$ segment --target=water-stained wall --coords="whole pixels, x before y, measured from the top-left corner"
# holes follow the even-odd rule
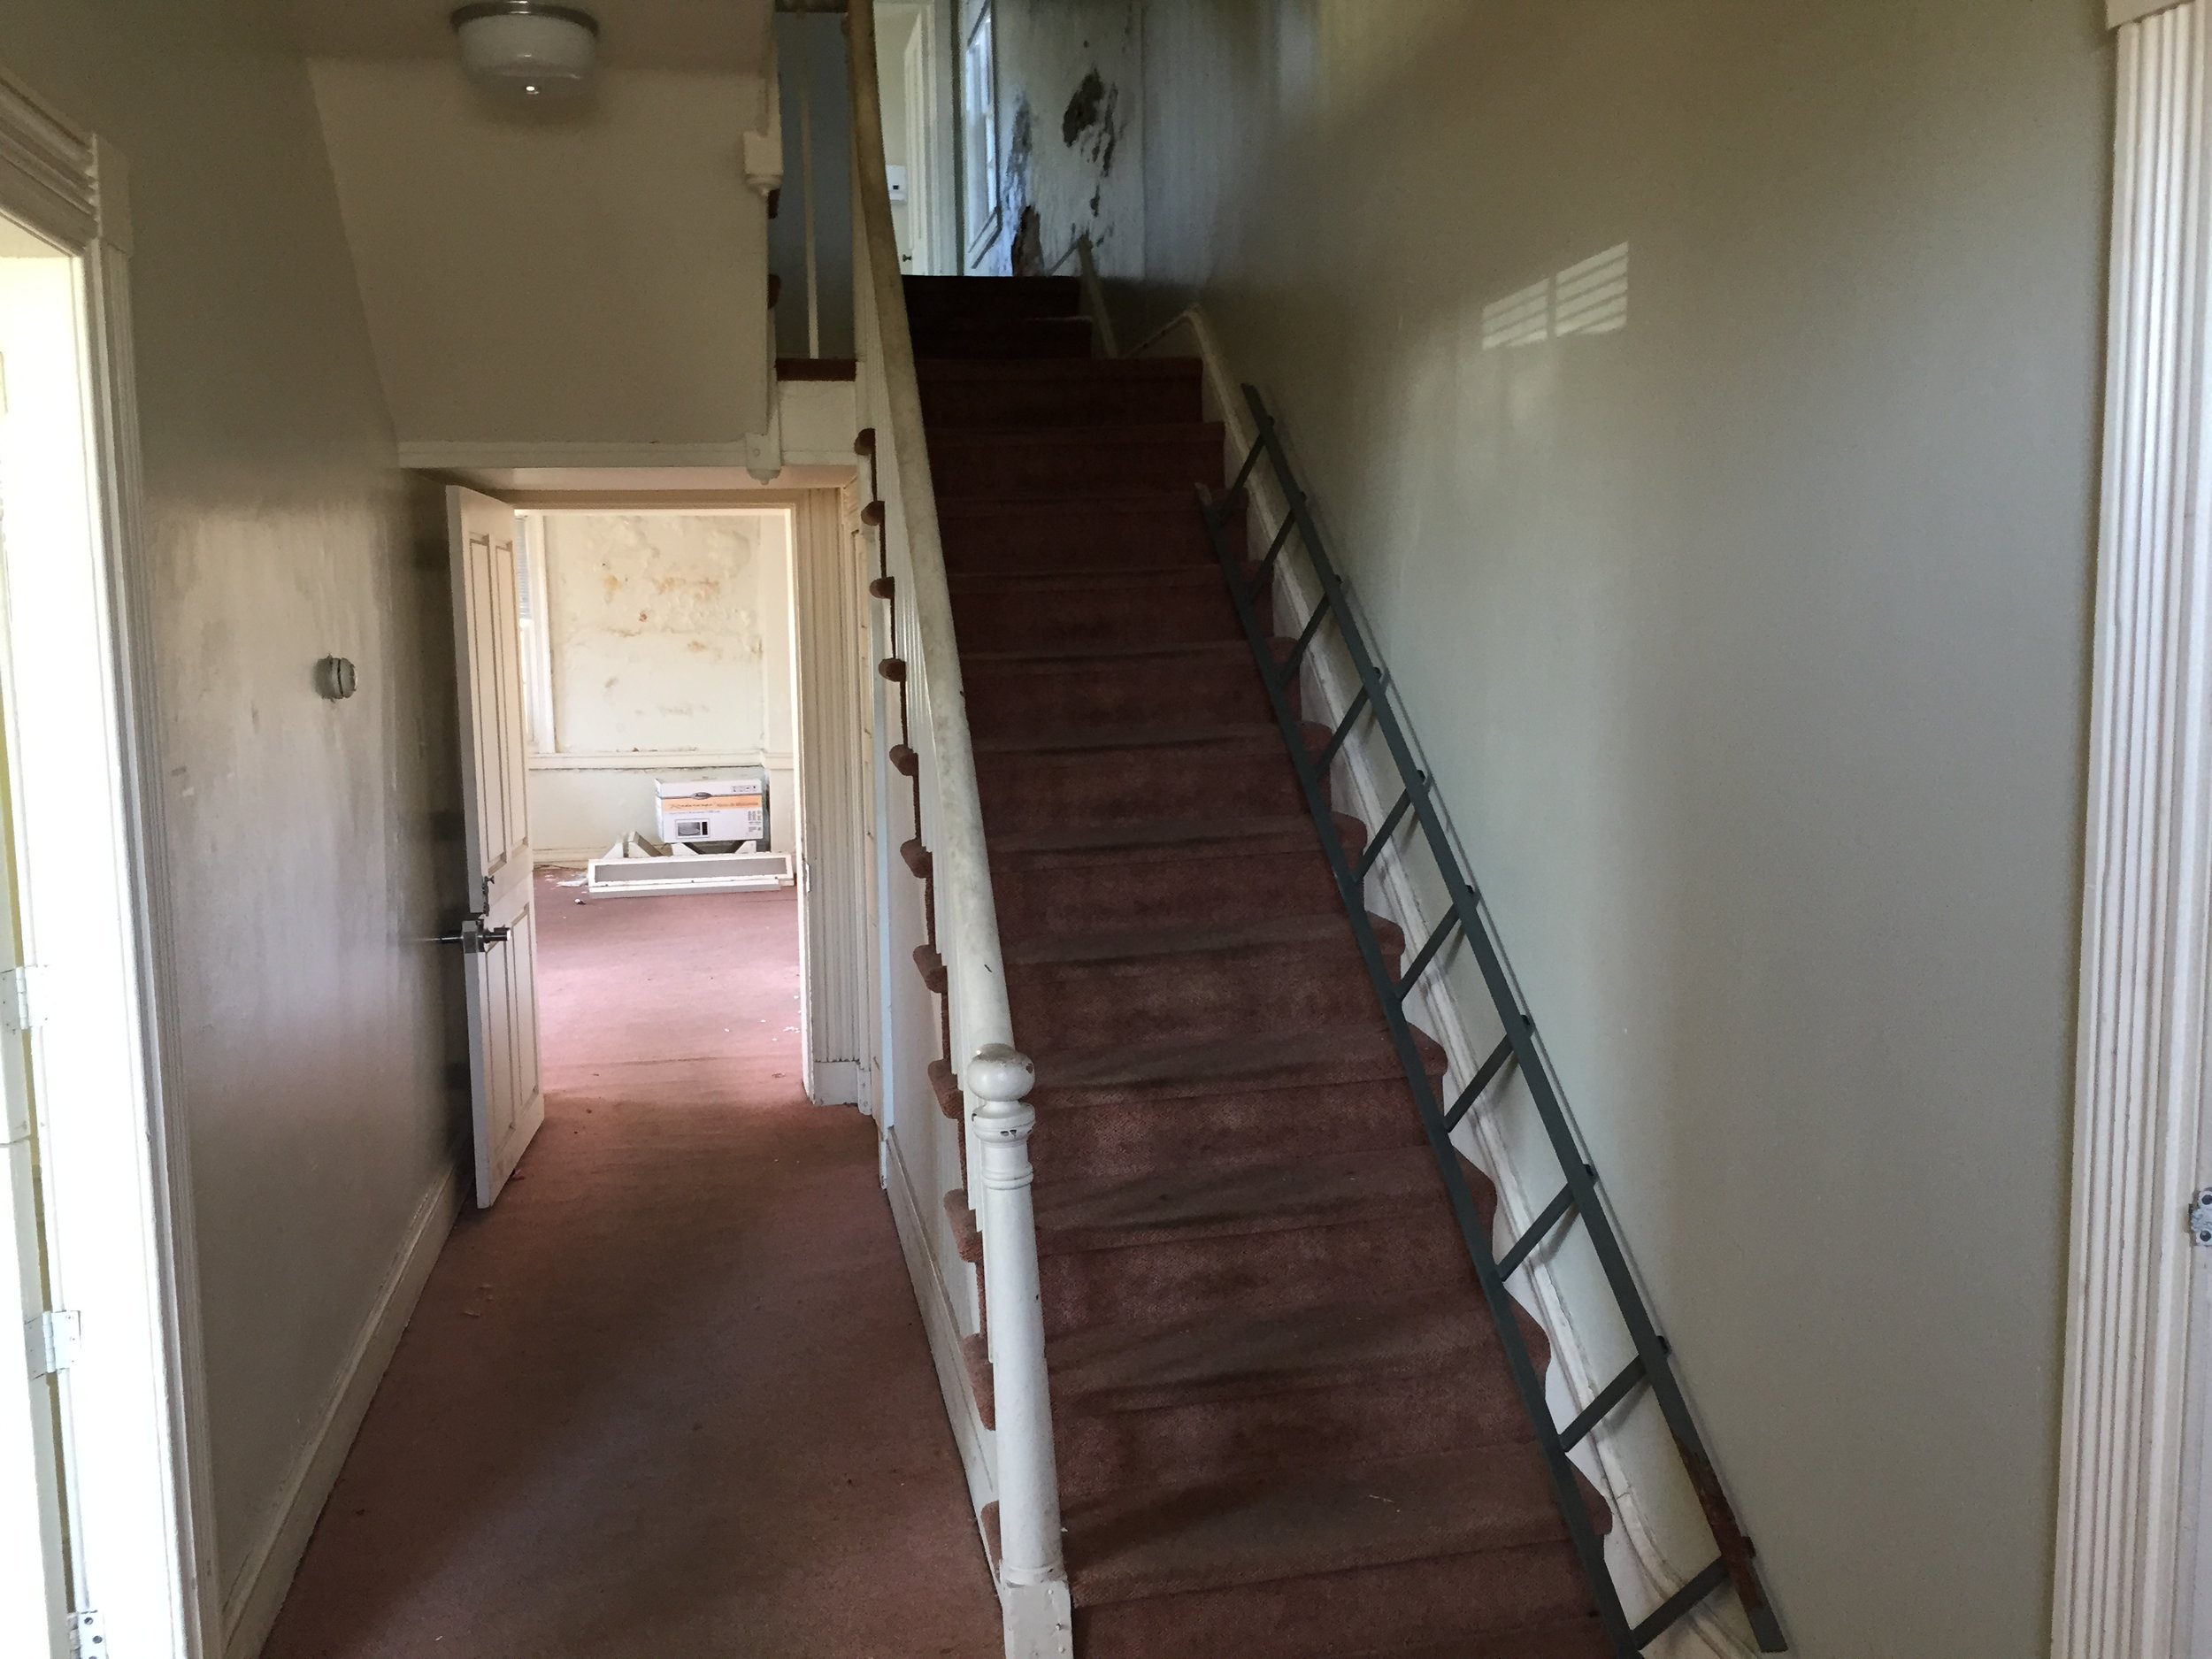
[[[1075,266],[1062,262],[1079,235],[1089,234],[1102,273],[1133,277],[1142,269],[1144,255],[1143,140],[1140,7],[1131,0],[992,0],[997,63],[998,165],[996,234],[979,254],[974,241],[979,227],[964,226],[973,271],[1031,275],[1053,265],[1071,273]],[[964,0],[962,42],[972,35],[981,0]]]
[[[770,511],[715,514],[545,513],[532,526],[543,565],[543,636],[550,694],[551,750],[532,756],[529,788],[533,841],[541,856],[602,853],[626,832],[654,829],[652,779],[711,775],[734,765],[769,767],[774,846],[795,849],[798,806],[793,750],[793,626],[788,514]]]

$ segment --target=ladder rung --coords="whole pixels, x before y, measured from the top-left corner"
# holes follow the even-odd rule
[[[1225,498],[1233,498],[1246,485],[1265,450],[1265,438],[1263,434],[1257,437],[1225,495]]]
[[[1247,599],[1256,603],[1266,588],[1271,572],[1294,528],[1294,521],[1286,516],[1275,535],[1248,589]]]
[[[1295,674],[1305,652],[1330,611],[1332,602],[1325,594],[1317,603],[1306,626],[1295,642],[1280,672],[1281,682],[1287,685]]]
[[[1725,1558],[1717,1560],[1667,1600],[1632,1632],[1631,1640],[1640,1653],[1707,1597],[1729,1581],[1731,1576]]]
[[[1317,772],[1326,772],[1370,701],[1369,691],[1363,686],[1340,721],[1316,765]]]
[[[1571,1450],[1642,1381],[1645,1374],[1643,1357],[1638,1356],[1602,1390],[1561,1434],[1562,1450]]]
[[[1413,784],[1407,787],[1392,810],[1371,838],[1355,873],[1355,885],[1362,884],[1381,856],[1405,815],[1413,806],[1417,791],[1425,791],[1428,781],[1426,774],[1419,774]]]
[[[1509,1036],[1502,1040],[1472,1078],[1445,1119],[1444,1126],[1448,1134],[1465,1117],[1483,1091],[1512,1056],[1513,1049]]]
[[[1458,913],[1454,910],[1442,918],[1409,968],[1401,974],[1396,992],[1402,1002],[1441,949],[1448,934],[1458,924]]]
[[[1563,1188],[1498,1263],[1500,1279],[1509,1278],[1564,1216],[1574,1209],[1576,1202],[1571,1186]]]

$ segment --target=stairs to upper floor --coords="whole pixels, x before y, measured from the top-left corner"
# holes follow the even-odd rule
[[[1590,1659],[1609,1651],[1365,968],[1193,495],[1224,483],[1222,431],[1204,419],[1196,363],[1094,359],[1074,280],[908,279],[906,287],[1016,1034],[1036,1064],[1035,1213],[1066,1552],[1080,1659]],[[1356,852],[1367,828],[1339,813],[1334,833]],[[1432,1077],[1444,1071],[1442,1048],[1421,1038]],[[1470,1175],[1486,1217],[1492,1189]]]

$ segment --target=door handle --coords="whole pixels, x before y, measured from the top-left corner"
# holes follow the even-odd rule
[[[512,929],[508,926],[488,927],[484,926],[481,917],[473,915],[464,918],[458,932],[434,936],[432,942],[461,944],[467,952],[473,954],[488,953],[493,948],[508,942]]]

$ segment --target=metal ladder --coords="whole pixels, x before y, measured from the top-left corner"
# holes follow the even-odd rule
[[[1655,1327],[1538,1041],[1534,1018],[1520,1001],[1478,890],[1463,872],[1375,661],[1259,392],[1243,388],[1258,436],[1225,496],[1200,490],[1200,510],[1292,758],[1500,1338],[1510,1373],[1532,1422],[1570,1536],[1597,1601],[1600,1619],[1620,1659],[1638,1659],[1655,1640],[1724,1586],[1732,1588],[1763,1652],[1786,1652],[1788,1645],[1758,1575],[1752,1546],[1734,1515],[1671,1367],[1669,1347]],[[1569,1453],[1640,1388],[1651,1390],[1717,1545],[1717,1557],[1632,1626],[1610,1574]],[[1570,1217],[1584,1226],[1634,1347],[1634,1357],[1563,1429],[1554,1423],[1538,1369],[1523,1337],[1506,1281]],[[1508,1065],[1517,1067],[1560,1166],[1563,1187],[1502,1256],[1496,1254],[1449,1136]],[[1407,997],[1455,933],[1467,942],[1505,1033],[1448,1108],[1437,1094],[1405,1008]],[[1368,914],[1363,883],[1409,815],[1425,838],[1448,894],[1449,908],[1402,975],[1394,978]],[[1363,718],[1371,718],[1394,762],[1402,792],[1355,864],[1336,832],[1326,786],[1330,767]],[[1360,683],[1357,692],[1318,757],[1309,752],[1288,695],[1314,640],[1331,620]],[[1320,583],[1320,598],[1280,666],[1257,608],[1294,533]],[[1263,458],[1287,506],[1284,518],[1255,575],[1225,534],[1228,520]]]

